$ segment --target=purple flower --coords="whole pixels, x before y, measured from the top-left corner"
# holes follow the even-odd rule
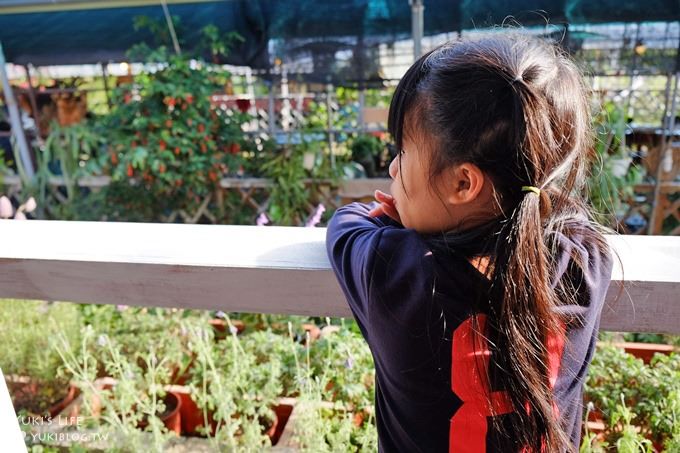
[[[222,319],[226,319],[227,316],[226,313],[220,310],[221,311],[217,311],[215,314],[216,317]]]
[[[128,305],[117,305],[116,307],[117,311],[121,312],[128,309]]]
[[[266,214],[264,213],[259,213],[261,214],[257,217],[256,224],[258,226],[263,226],[269,223],[269,220]]]
[[[324,213],[326,209],[324,205],[320,203],[315,210],[314,214],[311,217],[306,223],[305,226],[308,227],[314,227],[321,221],[321,217],[323,213]]]
[[[348,369],[352,369],[353,367],[354,362],[352,358],[353,357],[350,357],[346,359],[344,366]]]

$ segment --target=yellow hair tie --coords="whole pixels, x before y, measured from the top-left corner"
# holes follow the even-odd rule
[[[532,192],[540,196],[540,189],[534,186],[522,186],[522,192]]]

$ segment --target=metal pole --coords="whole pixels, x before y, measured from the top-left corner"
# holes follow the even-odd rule
[[[269,133],[272,139],[275,139],[275,126],[276,128],[275,117],[276,113],[275,108],[275,104],[274,83],[272,78],[267,84],[269,89],[268,94],[268,123]]]
[[[365,132],[366,128],[365,120],[364,116],[365,102],[365,90],[362,82],[362,86],[359,91],[359,110],[358,114],[359,124],[359,129],[363,132]]]
[[[422,55],[422,41],[424,30],[424,9],[423,0],[410,0],[412,16],[412,37],[414,44],[414,60],[416,60]]]
[[[20,157],[22,162],[17,162],[17,168],[19,169],[23,163],[24,170],[28,179],[33,179],[35,174],[33,164],[30,157],[28,144],[25,137],[21,120],[16,101],[11,87],[9,81],[6,70],[6,63],[1,41],[0,43],[0,77],[5,95],[5,98],[9,113],[12,133],[19,148]]]
[[[101,64],[103,80],[104,89],[108,108],[109,112],[112,108],[112,103],[109,92],[110,90],[108,82],[108,73],[107,69],[108,63],[103,63],[103,62],[99,64]]]
[[[333,128],[333,116],[332,101],[331,97],[333,92],[333,84],[328,83],[326,87],[326,100],[327,117],[328,139],[331,168],[335,170],[334,141],[335,143]]]
[[[38,132],[38,138],[41,134],[40,123],[40,113],[38,110],[36,93],[31,78],[31,73],[28,65],[24,65],[24,69],[26,73],[27,80],[29,91],[29,99],[33,113],[33,117],[35,121]]]
[[[181,50],[178,41],[173,22],[168,9],[167,5],[166,0],[161,0],[163,10],[166,21],[170,32],[173,45],[176,54],[179,55],[181,54]]]

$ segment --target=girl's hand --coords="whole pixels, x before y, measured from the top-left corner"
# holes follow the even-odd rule
[[[396,210],[394,198],[390,195],[383,192],[377,189],[374,194],[375,198],[380,204],[379,206],[369,211],[369,217],[376,217],[382,215],[386,215],[399,223],[401,223],[400,217],[398,211]]]

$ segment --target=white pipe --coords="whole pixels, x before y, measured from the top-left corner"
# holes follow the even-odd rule
[[[33,179],[35,173],[32,161],[30,157],[28,145],[24,134],[20,116],[16,101],[11,87],[9,81],[6,70],[6,63],[1,41],[0,44],[0,79],[2,79],[2,84],[6,103],[8,108],[10,119],[12,133],[15,138],[19,148],[20,156],[22,162],[17,162],[18,168],[22,163],[28,179]]]

